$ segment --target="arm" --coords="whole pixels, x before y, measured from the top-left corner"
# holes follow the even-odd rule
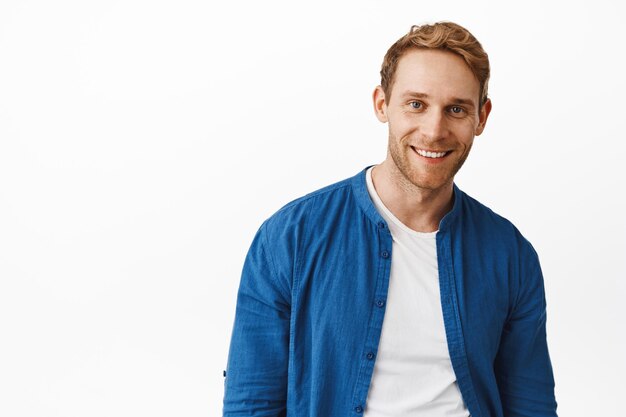
[[[265,223],[257,233],[248,252],[243,268],[237,301],[235,321],[231,341],[225,384],[223,417],[248,416],[270,417],[285,416],[286,412],[287,380],[289,345],[290,301],[290,285],[286,278],[278,276],[268,250]]]
[[[499,348],[494,367],[505,417],[556,417],[557,405],[554,394],[554,378],[547,345],[546,330],[546,304],[543,277],[537,256],[531,246],[529,255],[522,268],[524,272],[520,280],[517,299],[504,327]]]

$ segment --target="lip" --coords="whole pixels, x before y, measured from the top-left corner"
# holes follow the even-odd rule
[[[451,151],[447,150],[434,150],[419,148],[413,147],[415,146],[410,146],[416,156],[420,158],[422,160],[428,163],[433,164],[441,163],[442,162],[450,155]],[[428,157],[420,155],[417,151],[419,149],[420,151],[424,151],[433,153],[437,153],[446,152],[445,156],[434,158]]]

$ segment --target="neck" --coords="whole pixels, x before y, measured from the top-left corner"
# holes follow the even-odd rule
[[[441,219],[451,210],[453,203],[453,186],[452,182],[436,189],[427,189],[419,187],[408,181],[395,165],[386,160],[381,164],[374,167],[372,171],[372,180],[377,193],[383,203],[393,214],[399,220],[408,227],[419,232],[432,232],[438,230]]]

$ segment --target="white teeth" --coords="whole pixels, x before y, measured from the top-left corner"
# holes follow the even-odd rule
[[[425,151],[420,149],[416,149],[416,151],[419,155],[430,158],[439,158],[445,156],[447,152],[435,152]]]

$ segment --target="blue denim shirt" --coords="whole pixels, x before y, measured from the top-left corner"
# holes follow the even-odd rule
[[[392,238],[387,225],[375,208],[368,194],[365,173],[367,168],[355,176],[324,188],[289,203],[264,222],[254,238],[243,267],[225,381],[223,416],[358,417],[364,412],[384,319],[392,256]],[[546,304],[543,279],[537,255],[531,245],[511,223],[464,193],[455,184],[453,209],[441,220],[436,238],[441,302],[450,359],[466,406],[473,417],[556,417],[553,374],[546,339]]]

